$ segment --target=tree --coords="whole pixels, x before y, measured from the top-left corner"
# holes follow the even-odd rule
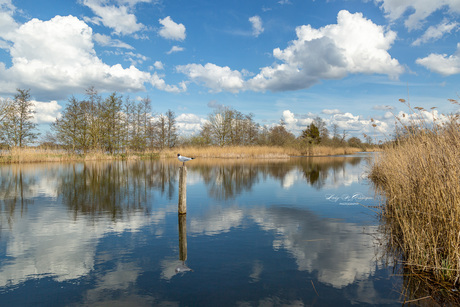
[[[228,107],[221,107],[208,115],[208,121],[202,127],[201,135],[205,141],[209,141],[210,144],[214,144],[219,146],[234,145],[236,146],[241,145],[249,145],[257,143],[259,126],[253,121],[254,114],[246,115],[238,111]]]
[[[51,129],[55,131],[56,137],[58,142],[73,151],[77,151],[82,150],[85,154],[93,145],[95,135],[91,135],[91,127],[89,123],[92,116],[88,113],[91,108],[89,101],[78,101],[73,95],[68,101],[67,105],[63,111],[61,117],[56,119],[56,121],[51,125]]]
[[[162,114],[160,114],[155,120],[155,125],[154,123],[156,133],[155,142],[154,140],[155,146],[161,150],[164,149],[167,145],[167,117]]]
[[[122,116],[121,118],[122,102],[121,97],[114,92],[102,102],[101,109],[101,135],[102,145],[104,149],[110,153],[114,153],[121,149],[122,140],[121,136],[122,126]]]
[[[282,125],[278,125],[278,126],[273,127],[269,130],[269,134],[268,136],[270,145],[281,146],[288,144],[293,141],[295,137],[291,132],[287,131],[285,127]]]
[[[314,118],[312,123],[318,128],[320,138],[321,142],[323,142],[329,139],[329,131],[328,131],[326,123],[321,117],[318,116]]]
[[[361,148],[363,145],[361,139],[360,139],[357,137],[352,137],[348,139],[348,142],[347,140],[349,146],[354,147]]]
[[[167,124],[167,130],[166,137],[167,145],[170,149],[176,145],[177,137],[177,129],[176,124],[175,113],[169,109],[166,113],[165,118],[166,116]]]
[[[318,144],[322,141],[321,140],[320,132],[317,126],[316,126],[313,121],[305,130],[303,130],[301,137],[302,138],[308,141],[309,144]]]
[[[8,99],[0,98],[0,121],[1,123],[7,114],[10,106],[12,103],[11,99]]]
[[[102,99],[95,88],[96,87],[92,86],[85,90],[87,99],[86,103],[82,103],[81,108],[84,114],[88,130],[90,137],[90,146],[93,148],[99,148],[101,145],[102,130],[101,113],[101,107]]]
[[[30,99],[30,90],[17,89],[18,93],[14,97],[13,102],[6,107],[6,114],[3,115],[3,118],[1,130],[3,131],[2,139],[10,146],[22,147],[34,141],[38,134],[33,131],[36,129],[36,124],[32,122],[34,112],[32,109],[33,103]]]

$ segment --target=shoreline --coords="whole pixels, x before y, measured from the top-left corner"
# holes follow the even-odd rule
[[[175,158],[178,152],[182,152],[187,155],[199,158],[242,159],[289,159],[293,157],[328,157],[348,155],[363,152],[363,148],[347,147],[339,147],[317,146],[309,148],[299,149],[284,147],[256,146],[234,146],[230,147],[180,147],[159,151],[133,152],[114,154],[99,152],[92,152],[85,154],[71,153],[58,149],[26,148],[21,149],[17,148],[1,152],[0,157],[0,165],[5,164],[39,163],[48,162],[74,162],[97,161],[124,160],[135,160]],[[370,148],[371,152],[376,148]]]

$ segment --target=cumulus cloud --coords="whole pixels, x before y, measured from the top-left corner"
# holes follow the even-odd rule
[[[422,44],[425,43],[435,41],[443,37],[445,35],[444,34],[452,32],[454,30],[458,29],[459,25],[459,23],[455,22],[449,22],[445,20],[443,22],[438,25],[434,26],[430,26],[421,37],[415,40],[412,44],[413,46],[417,46]]]
[[[404,23],[406,27],[410,30],[418,29],[422,27],[424,20],[433,13],[444,8],[447,8],[449,12],[453,12],[460,13],[460,6],[458,0],[439,0],[435,1],[431,0],[413,0],[409,1],[391,0],[377,0],[377,2],[390,20],[396,20],[405,16],[407,12],[409,12],[408,16]]]
[[[273,52],[274,57],[284,63],[262,68],[259,74],[252,79],[248,81],[249,87],[254,90],[262,91],[266,90],[277,91],[296,90],[310,87],[321,79],[337,79],[345,77],[349,73],[369,73],[386,74],[394,78],[403,72],[403,68],[396,59],[392,59],[388,51],[396,38],[396,33],[374,23],[366,18],[360,13],[352,14],[344,10],[339,12],[337,19],[337,24],[332,24],[316,30],[307,24],[296,28],[297,40],[292,41],[286,49],[275,48]]]
[[[18,26],[18,25],[13,18],[13,15],[16,9],[14,5],[11,2],[11,0],[0,0],[0,48],[5,48],[6,50],[9,46],[7,42],[1,38],[5,36],[12,31],[14,31]]]
[[[58,101],[52,100],[54,101],[47,102],[31,101],[33,105],[32,109],[36,112],[34,115],[34,121],[39,124],[44,123],[48,123],[48,124],[53,122],[57,119],[56,118],[60,117],[60,110],[63,108],[56,102]]]
[[[384,74],[396,79],[404,70],[397,60],[392,58],[388,52],[396,38],[396,33],[374,23],[366,18],[360,13],[352,14],[344,10],[339,12],[336,24],[329,25],[316,30],[307,24],[296,28],[297,38],[284,50],[277,48],[273,50],[273,56],[280,62],[270,66],[261,68],[259,74],[246,81],[242,77],[242,72],[232,70],[228,67],[222,67],[209,63],[204,66],[200,64],[190,64],[177,67],[178,71],[186,74],[192,81],[201,82],[215,92],[224,91],[237,92],[242,90],[263,91],[285,91],[305,89],[317,83],[322,79],[339,79],[344,77],[349,73]]]
[[[35,97],[47,94],[47,99],[60,99],[74,92],[93,85],[101,91],[138,91],[144,89],[144,84],[149,82],[159,89],[171,91],[179,91],[176,86],[167,86],[162,79],[157,76],[141,71],[132,65],[124,69],[119,63],[111,66],[104,63],[95,54],[92,29],[84,22],[73,16],[57,16],[48,21],[34,19],[1,36],[11,44],[9,50],[13,65],[7,69],[3,63],[0,63],[0,87],[3,93],[14,93],[16,88],[30,88]]]
[[[321,113],[328,115],[339,114],[343,113],[338,109],[325,109],[321,111],[323,112]]]
[[[182,47],[177,46],[173,46],[167,53],[167,54],[171,54],[176,52],[180,52],[184,50],[184,48]]]
[[[164,70],[164,66],[162,62],[160,61],[155,61],[154,65],[155,69],[160,70]]]
[[[264,30],[263,26],[262,25],[262,21],[260,17],[258,16],[252,16],[254,17],[250,17],[249,20],[251,22],[252,26],[252,32],[253,36],[258,37]]]
[[[163,26],[159,31],[159,35],[164,38],[166,39],[182,41],[186,38],[186,29],[184,25],[176,23],[172,20],[170,16],[168,16],[163,19],[159,19],[159,23]]]
[[[211,92],[216,92],[227,91],[235,93],[243,89],[244,85],[244,81],[240,72],[235,70],[232,70],[228,67],[221,67],[211,63],[208,63],[204,65],[198,64],[193,64],[181,65],[176,67],[177,71],[186,74],[193,82],[202,83],[209,88]]]
[[[120,48],[129,49],[131,50],[135,48],[130,45],[125,43],[118,39],[112,39],[110,36],[102,34],[96,33],[93,36],[94,41],[100,45],[103,46],[113,47]]]
[[[114,33],[118,35],[128,35],[146,28],[143,24],[137,22],[137,18],[132,12],[132,5],[133,5],[140,1],[117,1],[117,5],[121,2],[127,3],[131,5],[120,5],[122,6],[110,5],[109,3],[114,1],[88,0],[83,0],[83,4],[91,9],[97,17],[85,19],[96,24],[101,24],[114,30]]]
[[[435,54],[433,53],[424,58],[417,58],[416,63],[425,67],[430,70],[440,74],[446,76],[452,75],[460,73],[460,43],[457,44],[457,49],[455,53],[449,56],[446,54]]]
[[[337,125],[338,131],[346,131],[348,136],[349,137],[354,136],[362,138],[363,133],[369,134],[373,133],[373,134],[377,133],[378,136],[387,135],[391,132],[393,126],[390,124],[394,123],[394,116],[387,118],[384,120],[365,118],[359,115],[355,115],[349,112],[343,113],[336,109],[334,110],[323,110],[322,113],[330,116],[322,117],[322,119],[326,124],[327,128],[332,132],[331,130],[332,125]],[[289,110],[283,110],[281,118],[286,123],[286,128],[297,136],[311,124],[317,116],[317,115],[309,113],[310,114],[296,114]]]
[[[176,117],[176,124],[178,128],[183,134],[188,135],[199,133],[201,130],[202,125],[206,122],[206,119],[201,118],[198,116],[194,114],[188,113],[183,113]]]

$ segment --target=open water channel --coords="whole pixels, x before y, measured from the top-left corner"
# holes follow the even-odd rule
[[[247,160],[197,159],[187,163],[187,215],[178,217],[178,180],[180,163],[176,160],[154,161],[128,161],[81,163],[49,163],[0,166],[0,306],[295,306],[400,305],[402,281],[391,265],[384,265],[381,255],[381,237],[373,190],[366,178],[370,154],[339,157],[295,158],[277,161]]]

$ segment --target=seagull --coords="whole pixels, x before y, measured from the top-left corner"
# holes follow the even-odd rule
[[[177,154],[178,159],[181,163],[182,161],[184,166],[185,164],[185,162],[195,159],[196,158],[191,158],[183,156],[182,156],[179,154]]]

